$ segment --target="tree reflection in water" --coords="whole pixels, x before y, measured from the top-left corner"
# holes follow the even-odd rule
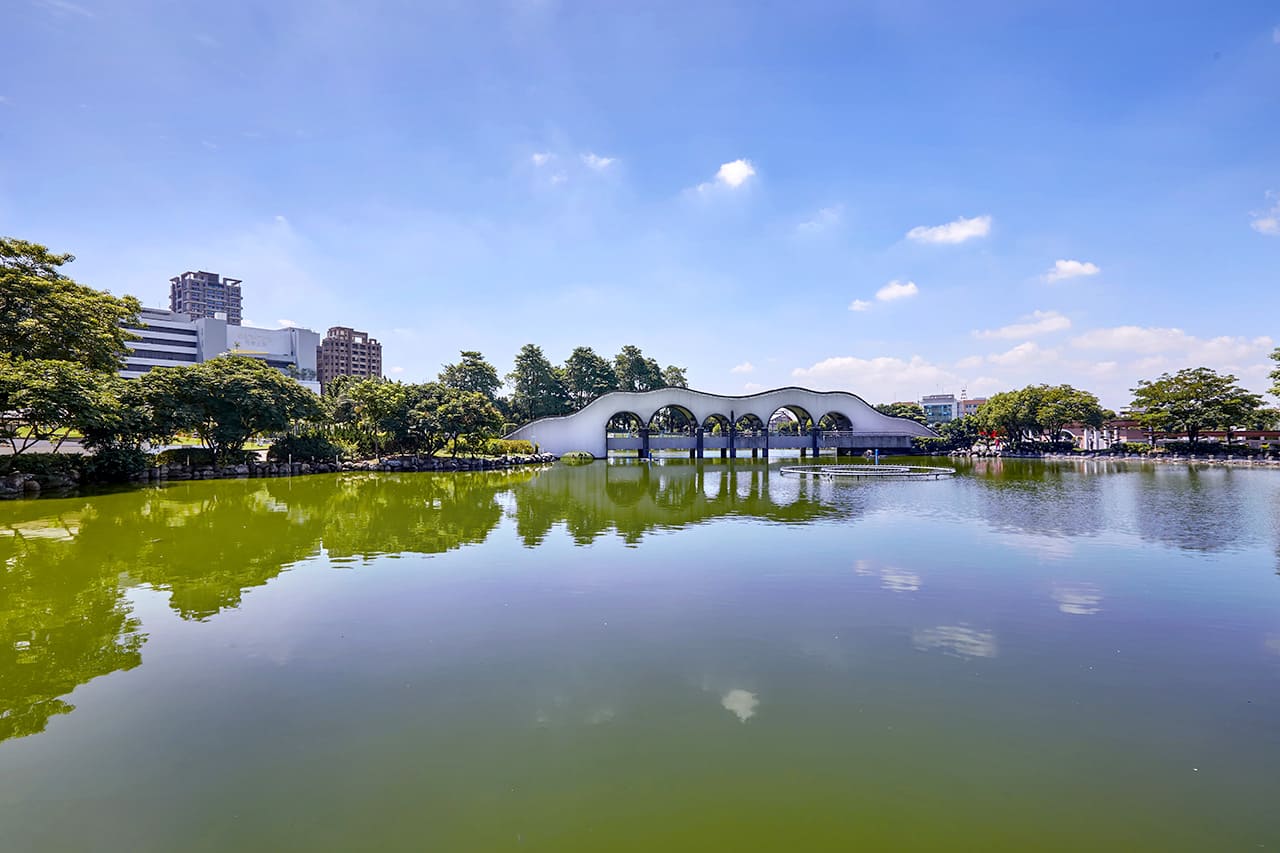
[[[558,524],[581,546],[612,533],[634,546],[647,534],[737,516],[789,524],[860,514],[866,507],[923,518],[950,516],[985,523],[996,530],[1065,543],[1112,528],[1183,550],[1215,551],[1280,537],[1280,493],[1250,502],[1257,489],[1237,488],[1236,480],[1266,473],[1010,462],[980,463],[942,490],[842,489],[808,479],[784,477],[769,466],[707,460],[702,463],[599,464],[504,472],[387,475],[353,474],[286,479],[196,482],[85,497],[7,503],[0,524],[0,740],[42,732],[51,717],[73,709],[62,697],[98,676],[139,666],[146,636],[130,608],[127,589],[140,583],[168,593],[170,607],[184,620],[206,620],[240,605],[246,591],[264,585],[291,566],[324,553],[337,563],[390,554],[436,554],[485,541],[507,516],[524,546],[538,547]],[[1062,612],[1083,615],[1099,611],[1101,591],[1065,581],[1053,593]],[[987,645],[956,640],[955,628],[944,626],[918,640],[931,648],[972,650]],[[881,583],[891,591],[914,591],[921,582],[910,570],[884,570]]]

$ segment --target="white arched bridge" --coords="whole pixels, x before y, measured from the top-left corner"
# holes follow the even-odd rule
[[[855,394],[839,391],[819,392],[794,386],[743,396],[718,395],[682,388],[668,388],[645,392],[615,392],[604,395],[573,414],[538,419],[512,432],[507,438],[531,440],[542,452],[558,455],[583,450],[601,459],[611,451],[633,451],[643,459],[657,450],[687,450],[691,458],[703,458],[708,450],[730,458],[749,450],[754,458],[771,450],[790,449],[817,456],[825,449],[833,449],[840,455],[859,453],[869,449],[909,451],[912,438],[936,436],[932,430],[914,421],[881,414]]]

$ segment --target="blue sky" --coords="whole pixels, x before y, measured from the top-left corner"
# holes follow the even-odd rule
[[[1137,379],[1199,363],[1234,372],[1260,392],[1280,326],[1280,7],[1273,2],[849,3],[290,2],[175,3],[152,0],[9,0],[0,70],[0,231],[75,253],[78,280],[165,306],[168,277],[188,269],[209,269],[244,279],[246,322],[365,328],[381,340],[389,376],[428,379],[461,349],[480,349],[505,373],[517,348],[534,341],[558,362],[579,344],[609,355],[631,342],[663,362],[687,366],[693,387],[733,394],[785,384],[851,389],[874,402],[966,388],[972,397],[1034,381],[1070,381],[1121,407]]]

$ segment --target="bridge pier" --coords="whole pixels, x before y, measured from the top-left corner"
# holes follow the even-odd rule
[[[700,459],[704,458],[704,429],[700,426],[696,428],[696,458]]]
[[[764,434],[764,438],[763,457],[767,463],[769,456],[769,435],[767,425]]]
[[[638,452],[638,458],[645,459],[651,458],[650,445],[650,430],[646,427],[640,428],[640,434],[642,445]]]
[[[816,462],[820,456],[819,439],[819,430],[815,428],[810,430],[812,456]]]
[[[759,458],[759,450],[753,447],[752,451],[752,459],[754,460]]]
[[[736,458],[736,425],[731,424],[729,429],[728,438],[728,455],[731,459]]]

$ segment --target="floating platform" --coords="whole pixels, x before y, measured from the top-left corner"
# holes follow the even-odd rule
[[[908,479],[926,479],[937,480],[955,476],[955,470],[950,468],[888,464],[873,465],[865,464],[852,465],[814,465],[784,466],[779,470],[784,474],[793,474],[831,480]]]

